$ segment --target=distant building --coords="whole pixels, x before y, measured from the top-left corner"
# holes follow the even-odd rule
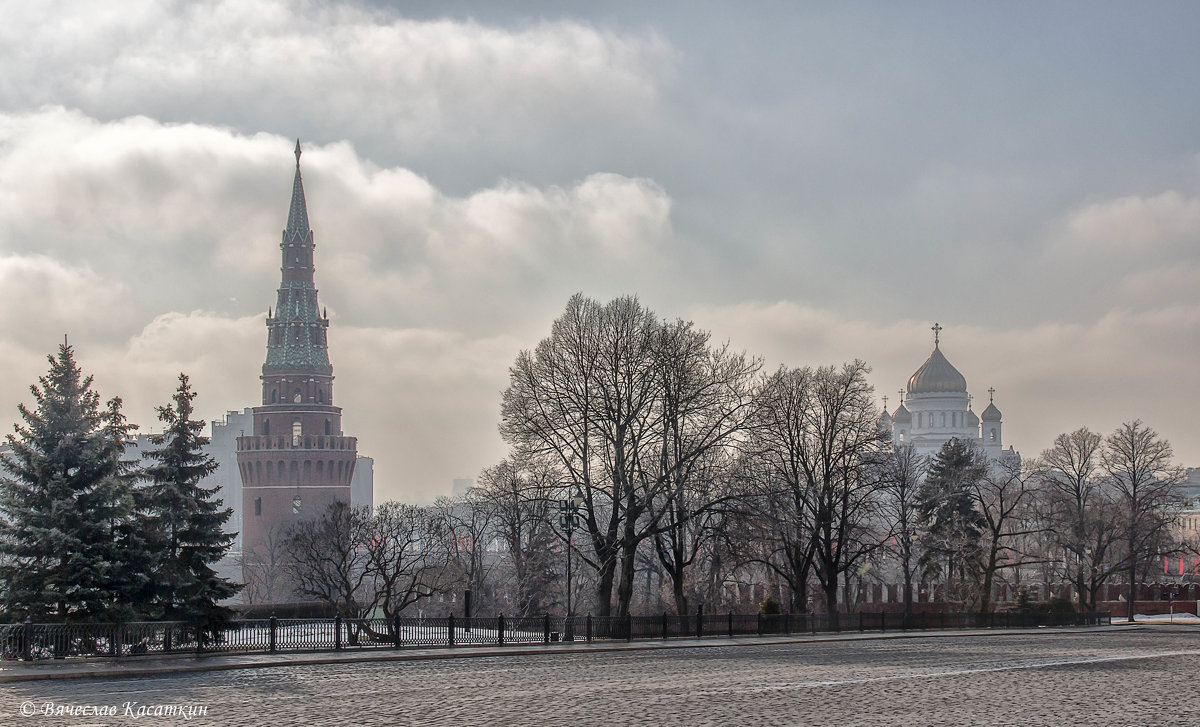
[[[373,498],[373,458],[358,455],[351,481],[351,504],[356,507],[363,506],[373,509],[374,505]]]
[[[237,460],[243,484],[243,574],[249,583],[277,546],[282,534],[297,521],[319,516],[333,501],[351,502],[355,469],[358,463],[357,438],[346,436],[341,428],[341,408],[335,405],[332,370],[327,347],[328,318],[319,308],[314,278],[314,236],[310,228],[300,168],[300,143],[295,148],[296,164],[290,208],[281,243],[281,280],[273,313],[270,309],[265,322],[268,334],[266,359],[261,371],[262,402],[252,410],[253,431],[237,438]],[[272,588],[265,598],[278,601],[289,599],[288,587]]]
[[[934,348],[928,359],[910,377],[906,389],[901,391],[901,404],[893,413],[884,412],[881,421],[892,433],[893,441],[898,444],[912,444],[920,455],[934,455],[951,439],[969,441],[979,446],[992,462],[1005,461],[1020,465],[1020,454],[1010,446],[1007,450],[1003,448],[1001,412],[994,403],[994,389],[989,389],[989,405],[978,417],[973,411],[965,377],[949,362],[940,349],[941,325],[935,324],[933,328],[935,335]]]
[[[211,421],[209,442],[202,450],[219,465],[214,472],[201,480],[199,485],[205,489],[217,487],[216,497],[222,501],[224,507],[231,507],[232,513],[224,528],[225,532],[237,535],[232,551],[241,551],[242,503],[242,482],[237,463],[236,439],[244,433],[251,431],[251,410],[247,408],[242,412],[228,411],[223,419]],[[149,441],[151,434],[139,433],[127,451],[127,456],[136,456],[143,467],[152,463],[145,453],[158,447]]]
[[[226,531],[237,534],[234,550],[241,552],[243,505],[242,481],[237,461],[237,438],[253,431],[252,411],[246,407],[242,412],[228,410],[222,420],[211,421],[210,443],[207,448],[208,452],[218,464],[217,470],[205,480],[202,486],[211,488],[214,484],[220,488],[218,494],[225,506],[232,508],[233,512],[225,527]]]

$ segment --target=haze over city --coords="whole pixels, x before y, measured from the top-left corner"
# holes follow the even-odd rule
[[[1086,425],[1101,433],[1139,417],[1172,442],[1180,464],[1200,467],[1200,419],[1193,412],[1200,343],[1200,70],[1200,8],[1187,2],[1131,7],[889,5],[819,8],[767,3],[755,11],[714,3],[609,3],[600,8],[539,3],[279,3],[250,0],[233,3],[5,4],[0,44],[0,277],[8,310],[0,323],[0,423],[11,423],[65,332],[102,396],[124,396],[129,418],[150,430],[180,371],[191,375],[202,417],[259,404],[267,310],[279,281],[278,258],[299,137],[321,299],[331,318],[329,342],[345,429],[375,461],[375,500],[429,501],[506,454],[496,428],[508,367],[520,350],[537,345],[574,291],[602,300],[633,293],[662,317],[686,319],[777,367],[868,361],[879,397],[893,397],[931,351],[933,322],[942,324],[941,344],[981,406],[990,386],[1004,415],[1006,443],[1032,458],[1059,433]]]

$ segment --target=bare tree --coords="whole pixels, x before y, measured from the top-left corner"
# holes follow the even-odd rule
[[[704,546],[731,493],[723,486],[737,438],[743,431],[753,400],[753,380],[762,362],[731,351],[728,346],[709,348],[709,334],[681,321],[660,326],[656,340],[656,370],[661,382],[659,457],[652,475],[663,480],[664,487],[656,487],[652,511],[656,524],[653,541],[659,561],[670,578],[677,614],[689,614],[689,601],[685,588],[686,574]]]
[[[757,404],[750,422],[746,454],[740,461],[740,477],[748,492],[743,499],[744,512],[739,522],[744,530],[742,556],[775,572],[786,581],[792,592],[792,609],[807,609],[809,579],[811,575],[815,545],[814,531],[815,491],[804,467],[807,413],[814,375],[811,369],[781,369],[763,380],[756,397]]]
[[[365,569],[369,577],[370,597],[367,610],[380,609],[389,620],[414,604],[444,590],[448,551],[445,542],[450,530],[445,519],[435,510],[394,502],[387,502],[377,507],[373,515],[365,524],[364,535]]]
[[[825,611],[836,619],[838,590],[843,574],[852,571],[883,544],[884,536],[877,528],[884,469],[882,453],[888,439],[878,424],[879,413],[872,400],[873,389],[865,379],[870,369],[859,360],[836,367],[780,369],[763,381],[750,430],[748,450],[757,462],[751,469],[760,485],[759,505],[768,507],[767,527],[777,523],[778,553],[786,567],[765,562],[789,582],[798,601],[806,596],[808,574],[814,575],[823,590]]]
[[[494,514],[491,501],[475,487],[456,498],[439,497],[435,504],[435,509],[447,529],[449,563],[460,581],[459,585],[471,591],[475,596],[476,612],[488,607],[493,597],[488,577],[494,563],[489,561],[486,556],[488,546],[492,540],[492,529]]]
[[[345,618],[361,618],[368,609],[362,598],[371,580],[368,551],[361,546],[366,542],[371,516],[368,508],[354,508],[344,501],[334,501],[318,518],[296,522],[286,534],[285,547],[288,554],[288,571],[298,593],[302,596],[327,604]]]
[[[928,457],[918,454],[913,445],[907,443],[895,445],[886,461],[883,506],[884,516],[891,527],[892,550],[899,562],[903,581],[903,598],[905,622],[912,618],[912,586],[917,568],[915,545],[919,533],[918,522],[919,516],[918,493],[928,467]]]
[[[732,411],[706,403],[734,382],[697,378],[697,371],[707,377],[730,375],[745,361],[722,351],[715,354],[707,349],[708,334],[694,330],[689,322],[661,323],[633,297],[622,297],[602,305],[577,294],[534,351],[523,351],[510,369],[510,385],[503,396],[501,433],[514,448],[530,456],[551,459],[564,474],[563,491],[579,486],[584,496],[583,515],[592,550],[586,559],[597,570],[597,602],[601,615],[611,614],[614,588],[617,615],[628,613],[635,583],[639,546],[662,529],[664,490],[687,480],[689,468],[709,451],[722,445],[736,430],[737,405]],[[697,412],[707,406],[704,418]]]
[[[1163,537],[1171,518],[1169,507],[1175,486],[1183,480],[1183,470],[1173,463],[1173,452],[1169,443],[1138,419],[1122,425],[1107,438],[1101,455],[1102,465],[1117,491],[1125,520],[1124,526],[1128,580],[1127,589],[1128,622],[1134,620],[1138,567],[1151,556],[1153,548]]]
[[[1059,434],[1033,467],[1038,483],[1044,510],[1043,518],[1055,544],[1068,554],[1067,576],[1076,589],[1081,611],[1096,611],[1099,588],[1123,567],[1123,559],[1116,555],[1123,537],[1124,520],[1119,513],[1112,482],[1102,476],[1102,436],[1084,427],[1069,433]]]
[[[883,545],[885,535],[876,528],[884,472],[882,451],[888,439],[878,424],[880,413],[873,402],[873,389],[867,381],[870,368],[862,361],[856,360],[837,368],[831,366],[817,369],[814,380],[813,397],[806,424],[806,447],[802,449],[802,466],[814,495],[814,572],[824,592],[826,611],[836,619],[838,586],[843,574],[851,572]]]
[[[994,582],[999,571],[1016,568],[1023,564],[1024,556],[1017,544],[1026,536],[1037,532],[1041,529],[1034,521],[1032,504],[1033,496],[1033,480],[1022,473],[1020,464],[1013,460],[1002,459],[991,463],[984,475],[973,482],[970,492],[975,502],[975,508],[982,517],[982,533],[980,553],[980,613],[989,613]]]
[[[287,577],[287,565],[286,532],[277,524],[273,524],[267,529],[262,540],[248,551],[244,551],[241,558],[242,571],[248,576],[245,591],[247,604],[274,603],[281,599],[289,599],[292,594],[283,592],[289,584]]]
[[[553,577],[552,553],[555,537],[551,522],[553,496],[559,489],[561,474],[553,468],[535,460],[519,457],[505,460],[483,471],[479,479],[481,495],[489,501],[493,516],[493,530],[503,545],[504,557],[511,570],[510,586],[514,591],[511,597],[517,611],[511,615],[524,616],[544,611],[547,606],[546,597],[551,588]]]

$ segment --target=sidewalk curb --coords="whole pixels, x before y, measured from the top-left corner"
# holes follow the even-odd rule
[[[682,638],[671,641],[645,641],[618,643],[598,643],[567,646],[563,644],[471,647],[436,647],[432,649],[362,652],[328,655],[318,652],[306,652],[287,654],[261,654],[194,656],[181,656],[173,663],[141,666],[131,661],[93,662],[61,667],[30,665],[18,665],[0,673],[0,683],[10,683],[49,680],[126,678],[275,667],[346,664],[365,662],[419,661],[492,657],[597,653],[697,648],[781,645],[788,644],[976,636],[1008,636],[1041,633],[1086,633],[1097,629],[1126,630],[1144,625],[1123,623],[1106,626],[986,630],[867,632],[840,633],[833,635],[803,635],[776,637],[747,637],[730,639],[726,637]],[[246,661],[219,661],[221,659],[246,659]]]

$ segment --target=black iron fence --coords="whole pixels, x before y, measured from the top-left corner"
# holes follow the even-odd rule
[[[712,614],[598,617],[589,616],[473,617],[346,619],[248,619],[231,621],[221,634],[198,637],[195,627],[185,622],[137,622],[118,624],[0,624],[0,660],[30,660],[76,657],[122,657],[157,654],[259,653],[446,646],[529,644],[564,642],[782,635],[842,631],[878,632],[945,629],[1061,627],[1111,624],[1110,613],[1067,613],[1057,614],[1002,612],[998,613],[920,613],[907,618],[898,613],[825,614]]]

